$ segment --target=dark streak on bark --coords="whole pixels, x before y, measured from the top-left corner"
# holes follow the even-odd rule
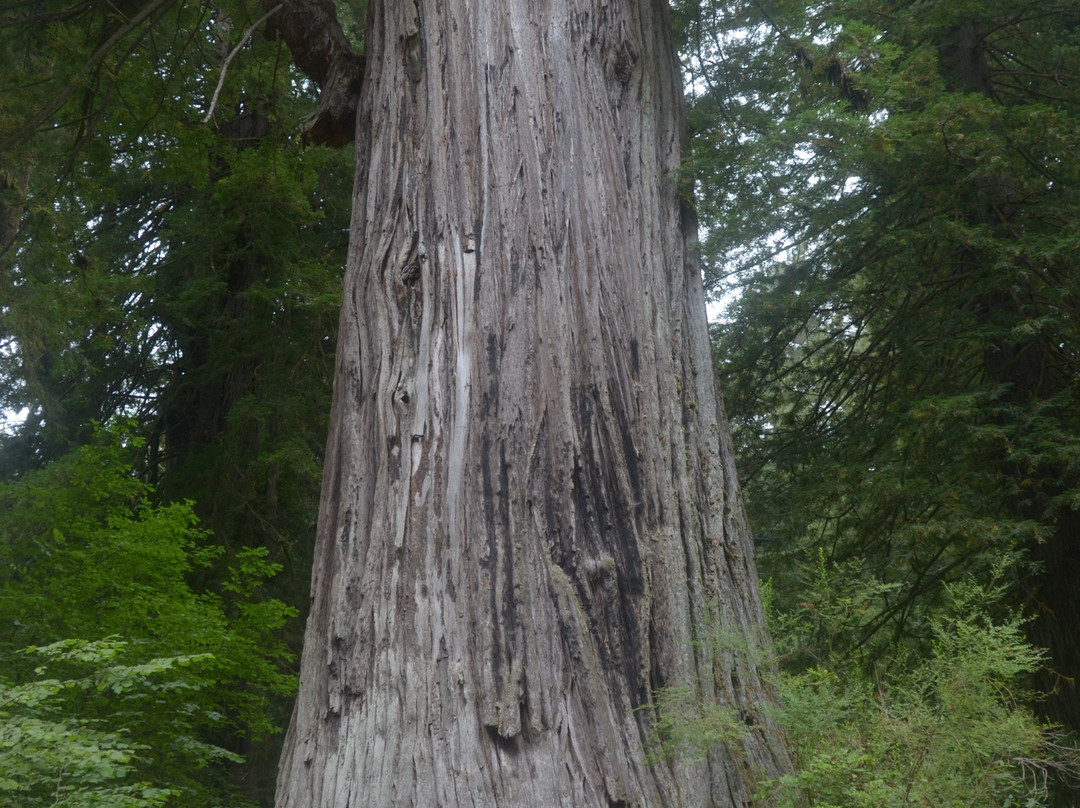
[[[771,774],[784,770],[785,752],[774,727],[692,764],[644,765],[645,751],[653,689],[664,684],[690,685],[704,702],[750,711],[765,692],[752,663],[693,643],[716,625],[755,646],[763,642],[754,573],[722,416],[716,408],[702,292],[678,196],[681,87],[663,4],[655,0],[533,2],[529,0],[383,0],[373,3],[366,46],[372,63],[359,108],[358,187],[341,335],[323,507],[299,700],[282,763],[278,808],[341,808],[346,805],[520,806],[734,806],[750,799],[754,765]],[[340,730],[324,727],[328,707],[339,712]]]

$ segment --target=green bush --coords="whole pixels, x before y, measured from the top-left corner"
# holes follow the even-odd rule
[[[92,642],[69,640],[47,646],[24,649],[23,654],[44,659],[31,680],[19,685],[0,682],[0,806],[15,808],[98,806],[113,808],[149,808],[164,805],[175,792],[144,781],[132,782],[132,775],[147,747],[134,741],[127,730],[111,727],[108,719],[80,718],[75,703],[87,695],[110,695],[117,700],[141,700],[149,691],[184,687],[181,668],[205,661],[210,655],[154,659],[138,665],[116,665],[114,660],[126,650],[126,642],[110,640]],[[61,676],[74,678],[56,678],[57,669],[63,669]]]
[[[969,581],[948,587],[945,611],[928,621],[931,638],[928,654],[899,647],[869,664],[856,646],[828,641],[839,632],[851,633],[856,623],[873,619],[880,601],[893,590],[874,585],[853,586],[849,568],[826,569],[822,562],[812,594],[796,610],[778,619],[779,642],[816,637],[818,654],[813,663],[805,645],[792,657],[804,663],[779,675],[781,699],[780,719],[789,733],[797,772],[767,785],[767,793],[782,808],[810,805],[820,808],[878,808],[908,806],[987,808],[1046,805],[1050,777],[1076,772],[1076,750],[1062,743],[1057,730],[1038,721],[1031,708],[1033,695],[1025,691],[1022,683],[1043,664],[1044,654],[1026,641],[1023,618],[1013,613],[1000,618],[1003,590]]]
[[[97,442],[0,488],[0,721],[0,801],[12,796],[11,806],[32,806],[49,793],[56,804],[128,806],[175,804],[190,808],[242,804],[228,775],[246,741],[278,731],[269,717],[272,698],[290,695],[296,686],[280,631],[295,611],[262,593],[265,581],[276,573],[263,548],[237,548],[229,554],[199,529],[189,504],[152,505],[150,488],[132,474],[129,440],[122,431],[100,431]]]
[[[1032,708],[1035,695],[1024,690],[1025,680],[1043,664],[1044,654],[1025,639],[1024,620],[1003,607],[1005,588],[968,581],[947,587],[942,611],[927,618],[927,642],[907,643],[882,653],[878,644],[861,645],[856,641],[883,611],[886,601],[904,595],[893,586],[862,578],[852,564],[828,566],[821,555],[797,608],[783,614],[769,609],[780,657],[776,682],[778,701],[773,717],[786,731],[793,753],[795,773],[761,784],[759,803],[780,808],[894,808],[921,806],[929,808],[1034,808],[1049,804],[1051,783],[1080,773],[1077,750],[1064,742],[1060,731],[1037,720]],[[717,743],[738,750],[740,736],[751,730],[724,706],[708,704],[695,696],[696,688],[675,686],[654,694],[656,730],[650,746],[653,759],[702,759]],[[727,637],[711,638],[712,649],[751,653],[744,645]],[[769,584],[765,585],[766,602],[771,601]],[[998,567],[1016,560],[1004,557]]]

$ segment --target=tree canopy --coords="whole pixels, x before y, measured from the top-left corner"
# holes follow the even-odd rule
[[[171,585],[221,592],[232,567],[265,551],[267,563],[283,569],[255,598],[277,597],[304,609],[329,403],[333,354],[351,194],[351,154],[303,142],[296,123],[314,106],[315,90],[293,67],[286,48],[266,36],[264,11],[253,3],[194,4],[168,1],[115,6],[101,3],[8,4],[0,8],[0,400],[7,422],[0,448],[0,478],[33,486],[32,475],[95,443],[95,424],[128,424],[130,483],[151,484],[145,495],[154,506],[186,508],[222,551],[197,564],[179,567]],[[204,724],[196,737],[249,758],[243,781],[250,797],[271,788],[278,741],[267,733],[287,719],[290,689],[274,685],[257,733],[231,734]],[[71,624],[68,634],[27,635],[26,646],[67,639],[102,642],[109,631],[130,642],[117,625],[90,636]],[[276,625],[268,634],[297,648],[297,621]],[[83,574],[73,545],[64,545],[67,569]],[[15,514],[27,503],[12,499]]]
[[[808,620],[798,654],[806,665],[841,646],[860,659],[868,675],[932,650],[950,587],[971,578],[986,583],[1005,569],[1010,595],[995,606],[1025,612],[1029,640],[1049,654],[1030,683],[1046,694],[1034,702],[1039,711],[1075,730],[1077,712],[1075,627],[1078,524],[1077,419],[1080,187],[1080,20],[1072,3],[746,3],[724,17],[693,9],[686,14],[697,146],[693,168],[700,180],[705,244],[717,288],[741,290],[714,331],[717,359],[738,445],[751,516],[782,608],[809,614],[823,605],[811,596],[818,560],[842,570],[848,594],[863,593],[844,620]]]

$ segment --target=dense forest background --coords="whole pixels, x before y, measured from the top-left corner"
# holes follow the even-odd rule
[[[724,306],[713,340],[770,602],[783,720],[794,746],[798,771],[762,791],[784,805],[1073,805],[1080,715],[1080,95],[1080,9],[1059,0],[760,2],[674,2],[685,62],[691,137],[685,172],[695,187],[707,284]],[[244,0],[101,2],[0,3],[0,407],[8,416],[0,444],[0,806],[270,806],[280,733],[288,719],[308,584],[351,195],[351,150],[316,145],[302,133],[317,90],[296,71],[261,6]],[[671,691],[660,698],[656,755],[692,755],[739,727],[721,707],[705,711]],[[339,3],[346,30],[361,47],[364,5]]]

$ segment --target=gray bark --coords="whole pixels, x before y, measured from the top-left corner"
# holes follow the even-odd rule
[[[357,115],[358,172],[332,419],[299,698],[281,762],[278,808],[382,806],[732,806],[749,804],[755,777],[780,773],[787,766],[783,742],[764,712],[763,632],[751,543],[737,487],[730,441],[715,389],[700,273],[688,245],[695,232],[680,189],[681,85],[664,4],[655,0],[386,0],[372,3],[364,82]],[[745,738],[713,750],[705,760],[646,763],[653,693],[665,686],[690,686],[702,704],[726,704],[746,727]]]

